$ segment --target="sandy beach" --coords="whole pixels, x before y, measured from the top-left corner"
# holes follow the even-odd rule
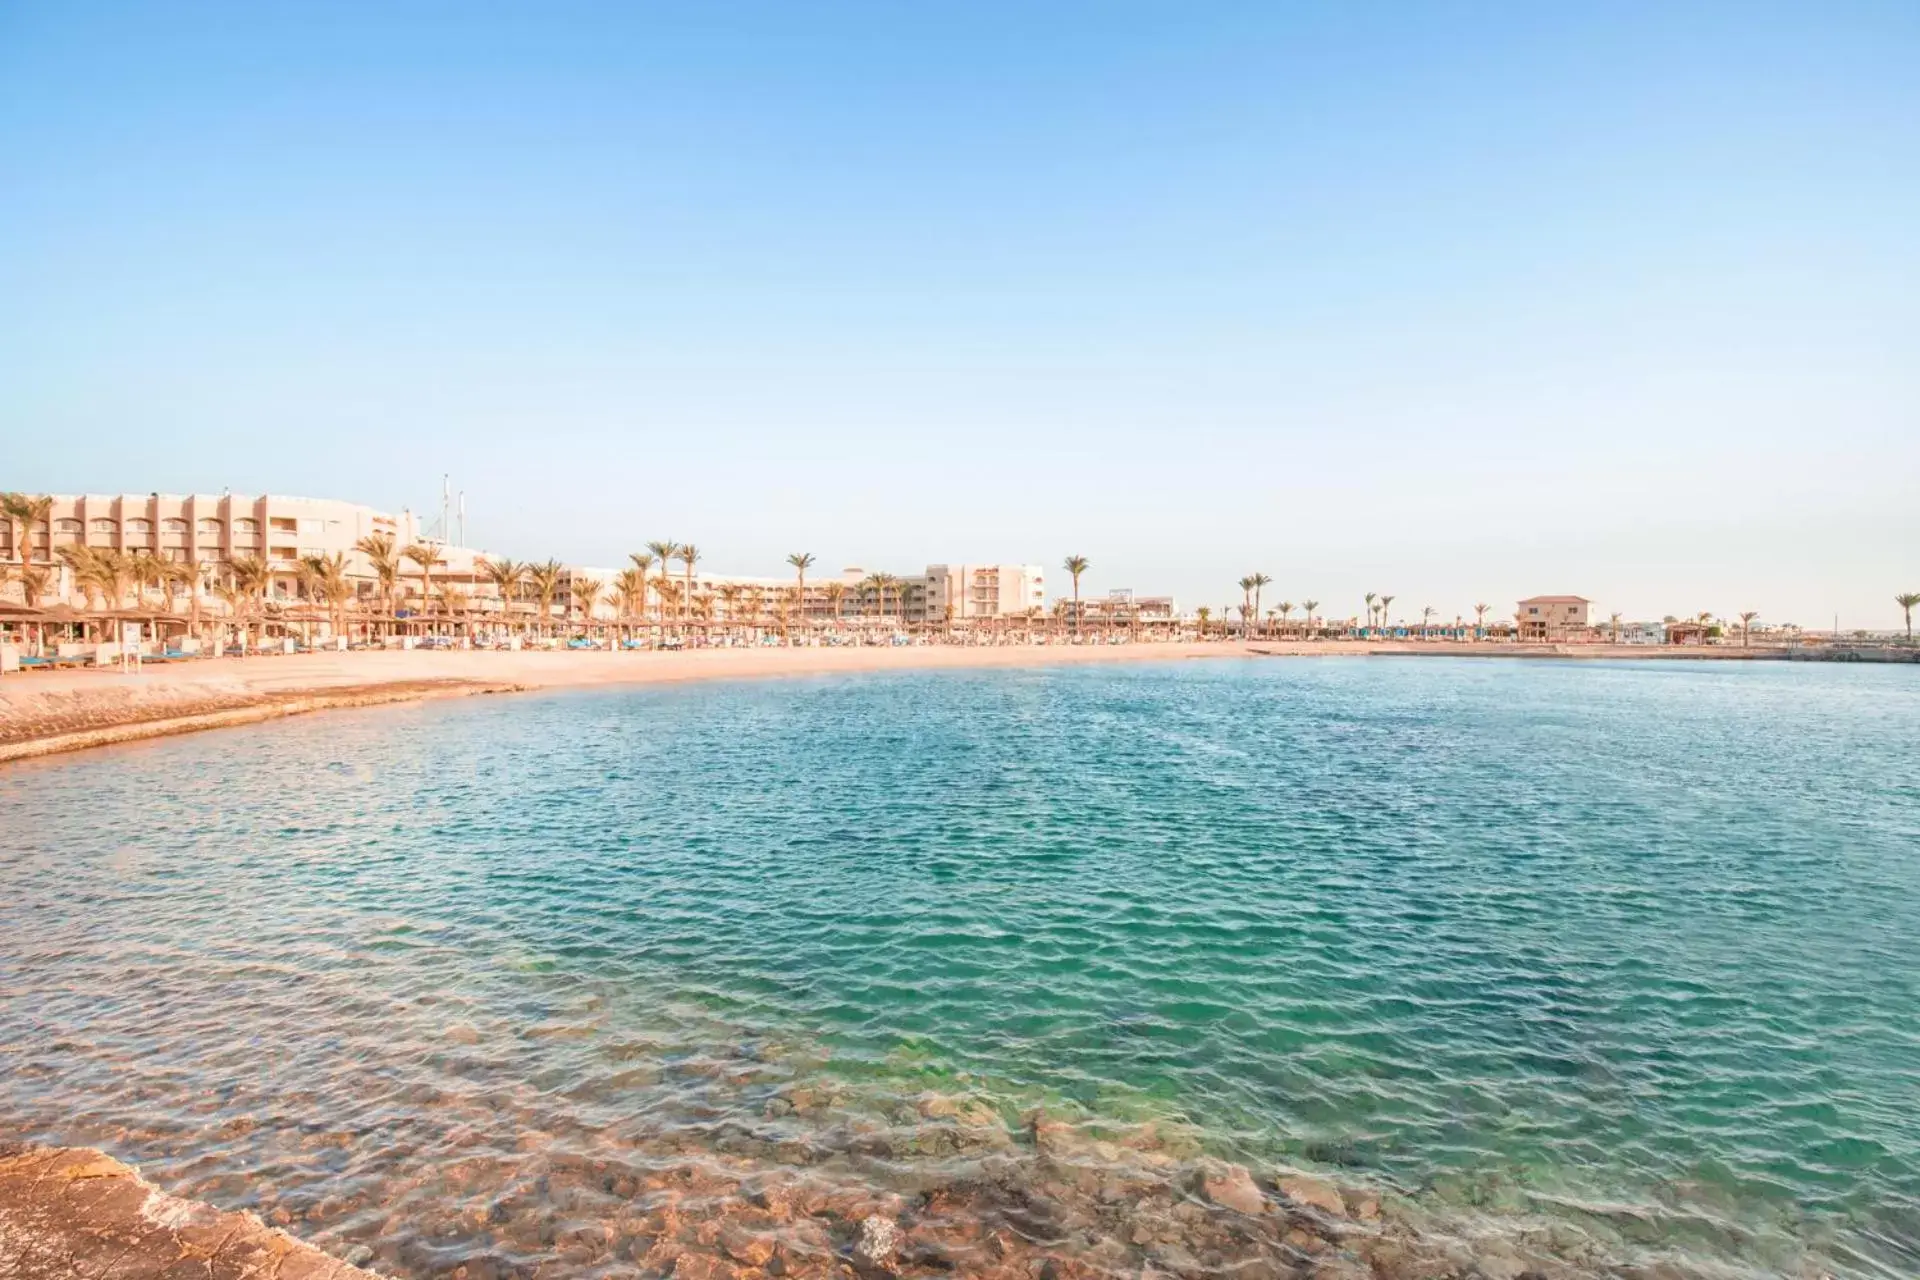
[[[1587,645],[1575,647],[1326,641],[1213,641],[1123,645],[722,648],[669,652],[557,651],[367,651],[231,658],[148,666],[135,673],[87,670],[24,674],[0,680],[0,762],[154,737],[230,726],[327,709],[558,687],[898,671],[1233,658],[1264,656],[1376,657],[1417,655],[1504,658],[1758,659],[1778,654],[1762,650]]]

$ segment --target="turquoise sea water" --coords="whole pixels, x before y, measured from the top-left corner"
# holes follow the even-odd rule
[[[292,1209],[306,1234],[339,1248],[369,1243],[398,1274],[439,1274],[466,1254],[452,1205],[508,1199],[530,1134],[584,1148],[624,1139],[778,1159],[829,1130],[848,1143],[933,1090],[1017,1119],[1036,1107],[1099,1131],[1154,1122],[1196,1151],[1381,1188],[1437,1219],[1564,1223],[1612,1262],[1657,1256],[1719,1274],[1920,1275],[1920,680],[1901,668],[1326,659],[938,673],[574,692],[327,715],[0,770],[0,1131],[103,1145],[228,1206]],[[956,1156],[896,1139],[878,1181]]]

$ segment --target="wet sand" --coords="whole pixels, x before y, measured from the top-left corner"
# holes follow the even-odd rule
[[[1774,650],[1595,645],[1545,646],[1435,642],[1212,641],[1108,645],[1034,645],[697,649],[684,651],[367,651],[215,659],[147,666],[135,674],[88,670],[20,673],[0,679],[0,762],[264,720],[323,709],[555,687],[874,672],[1272,656],[1468,656],[1498,658],[1756,659],[1781,656]]]

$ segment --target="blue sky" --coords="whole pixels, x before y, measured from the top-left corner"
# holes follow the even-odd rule
[[[1222,605],[1249,570],[1343,615],[1370,589],[1446,615],[1536,592],[1576,591],[1633,616],[1754,609],[1773,621],[1892,625],[1896,589],[1920,589],[1920,14],[1914,3],[1665,4],[96,5],[0,3],[0,486],[41,491],[266,490],[434,508],[443,471],[468,493],[472,541],[513,554],[607,564],[652,537],[698,541],[715,569],[774,573],[788,551],[900,571],[934,560],[1092,558],[1089,590],[1126,586]]]

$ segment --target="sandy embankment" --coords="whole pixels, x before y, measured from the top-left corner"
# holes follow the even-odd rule
[[[0,681],[0,762],[158,736],[242,724],[317,710],[453,696],[567,686],[929,669],[1057,665],[1251,656],[1377,656],[1399,654],[1535,657],[1730,658],[1763,656],[1759,650],[1581,646],[1573,650],[1485,643],[1219,642],[1126,645],[957,646],[713,649],[674,652],[546,651],[371,651],[207,660],[147,667],[137,674],[85,670],[9,675]]]

